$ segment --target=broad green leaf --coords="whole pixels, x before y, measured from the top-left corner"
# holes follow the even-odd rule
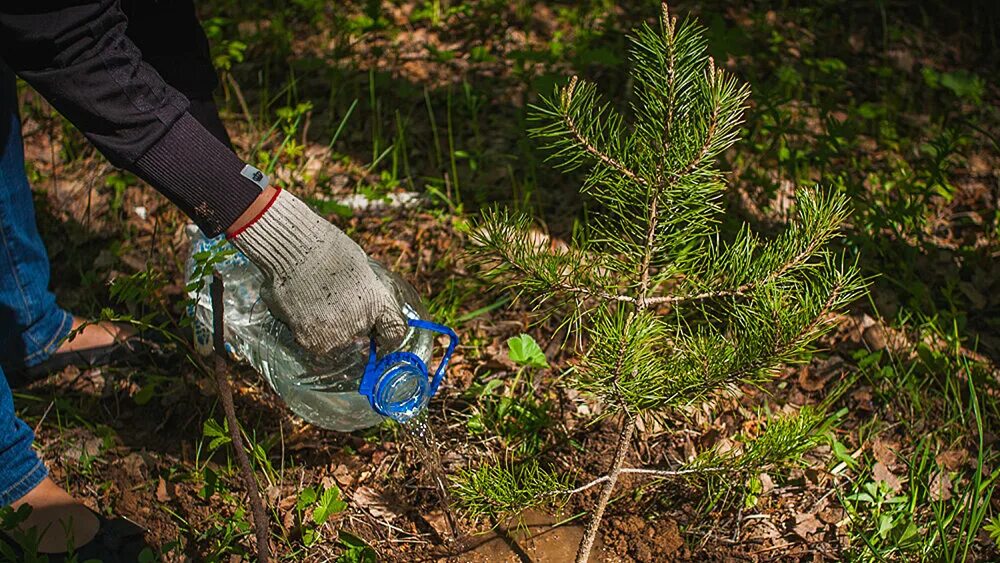
[[[203,433],[206,438],[211,438],[208,448],[212,450],[217,449],[223,445],[230,443],[231,439],[228,432],[228,426],[221,425],[213,419],[205,420],[203,427]]]
[[[203,499],[207,500],[215,494],[218,486],[218,475],[215,471],[208,467],[205,467],[203,474],[205,484],[201,490],[200,495]]]
[[[133,398],[135,403],[140,406],[146,405],[153,398],[157,385],[151,382],[140,389],[140,390]]]
[[[318,496],[314,487],[307,487],[300,492],[296,504],[297,510],[301,512],[314,503]]]
[[[317,525],[321,525],[328,519],[330,515],[341,512],[347,508],[347,504],[340,499],[340,491],[336,484],[325,490],[320,498],[319,503],[313,514],[313,520]]]
[[[374,550],[362,539],[348,532],[341,530],[339,533],[339,542],[345,549],[344,553],[337,558],[337,563],[376,563],[377,559],[377,555]]]
[[[544,354],[537,342],[529,334],[522,334],[518,336],[510,338],[507,343],[509,348],[509,358],[515,363],[527,367],[544,368],[548,368],[549,366]]]
[[[879,523],[878,534],[883,538],[887,537],[889,532],[893,529],[893,524],[891,516],[887,514],[882,514],[879,519]]]

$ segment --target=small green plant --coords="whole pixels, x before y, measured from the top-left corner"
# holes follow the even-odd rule
[[[210,522],[198,531],[194,531],[193,537],[202,542],[208,544],[206,561],[213,562],[229,561],[234,556],[246,558],[249,554],[242,544],[243,539],[252,534],[252,526],[245,508],[237,506],[230,515],[224,517],[218,514],[214,514]],[[237,500],[228,494],[226,500],[232,504]]]
[[[7,542],[0,542],[0,561],[12,563],[43,563],[48,561],[46,557],[37,552],[40,539],[40,532],[36,527],[25,531],[20,530],[19,526],[30,516],[32,509],[29,505],[22,505],[16,510],[8,506],[0,507],[0,534],[7,534],[10,539],[17,544],[23,554],[19,556]]]
[[[475,250],[490,278],[504,282],[537,305],[540,314],[564,317],[567,329],[585,345],[578,364],[565,381],[603,403],[602,417],[620,420],[618,443],[605,475],[574,490],[539,490],[538,483],[554,485],[559,479],[538,479],[536,471],[516,471],[513,464],[464,473],[459,497],[479,515],[501,513],[531,504],[527,499],[602,487],[577,553],[577,562],[588,561],[606,507],[622,473],[685,478],[725,488],[733,479],[711,479],[721,473],[748,474],[750,468],[796,458],[812,445],[813,415],[774,420],[759,442],[739,456],[706,453],[686,468],[626,468],[639,417],[667,421],[678,408],[695,405],[739,385],[766,381],[783,365],[808,359],[810,344],[832,327],[832,315],[863,293],[866,286],[856,267],[827,248],[847,216],[846,198],[810,189],[797,192],[797,209],[784,233],[766,242],[747,226],[730,235],[719,227],[725,181],[716,161],[738,139],[749,88],[716,67],[707,54],[703,28],[691,19],[679,23],[663,6],[659,29],[643,26],[632,35],[633,124],[627,124],[623,116],[599,96],[596,85],[574,78],[533,111],[539,126],[532,131],[563,170],[587,169],[582,193],[589,198],[588,216],[566,247],[556,248],[539,240],[531,216],[500,210],[486,211],[474,232]]]
[[[547,429],[551,424],[550,401],[537,395],[533,377],[538,370],[550,367],[543,352],[535,340],[527,333],[508,339],[508,358],[520,368],[509,384],[498,378],[489,380],[484,383],[475,383],[467,390],[467,396],[476,399],[476,408],[465,424],[471,434],[480,434],[488,431],[500,438],[506,448],[523,455],[528,455],[540,452],[548,439]],[[503,393],[495,393],[502,388]]]
[[[863,538],[865,543],[870,546],[889,543],[895,546],[895,550],[903,552],[911,551],[919,545],[919,532],[907,507],[908,496],[894,493],[885,481],[872,481],[867,482],[860,486],[858,491],[844,498],[844,505],[852,516],[863,520],[870,529],[869,535]],[[892,552],[882,551],[882,556],[889,556]]]
[[[105,187],[111,189],[113,194],[109,203],[109,207],[113,213],[118,214],[122,211],[124,200],[124,194],[129,185],[136,183],[134,177],[128,174],[115,172],[106,176],[105,181]]]
[[[377,555],[373,548],[360,538],[350,533],[343,531],[339,531],[339,543],[344,550],[336,560],[336,563],[376,563],[378,559]]]
[[[347,504],[341,498],[341,492],[335,484],[328,488],[307,487],[301,491],[295,505],[297,522],[301,530],[302,543],[307,547],[313,544],[319,537],[319,528],[325,524],[331,515],[342,512],[347,508]],[[311,518],[307,519],[305,514],[308,508],[312,508]]]
[[[549,366],[544,354],[537,342],[529,335],[523,334],[508,340],[509,354],[509,358],[515,363],[525,367],[544,368],[548,368]]]
[[[843,464],[858,474],[847,494],[840,499],[850,518],[849,532],[856,558],[866,561],[881,561],[902,558],[930,561],[962,562],[976,557],[974,542],[980,530],[991,532],[987,516],[1000,470],[993,470],[997,457],[983,441],[983,415],[996,408],[989,403],[994,399],[977,391],[977,385],[986,384],[991,377],[982,373],[967,359],[931,350],[922,342],[911,361],[885,362],[881,353],[858,354],[860,368],[875,386],[886,388],[882,393],[886,400],[906,405],[919,420],[935,416],[939,425],[915,438],[913,451],[901,458],[906,467],[906,474],[895,477],[876,478],[873,459]],[[976,456],[973,463],[942,465],[938,458],[939,444],[955,444]],[[934,381],[935,377],[956,372],[966,378],[964,382],[957,378]],[[975,428],[977,436],[966,436],[970,427]]]
[[[273,467],[268,454],[269,440],[259,440],[254,436],[249,434],[241,428],[242,436],[249,450],[251,463],[267,480],[269,485],[273,485],[278,476],[277,470]],[[227,460],[231,465],[230,449],[233,445],[228,422],[223,418],[221,424],[214,419],[207,419],[203,424],[203,436],[208,453],[211,454],[221,449],[226,450]]]
[[[994,516],[989,519],[983,527],[983,530],[987,532],[995,547],[1000,548],[1000,519]]]

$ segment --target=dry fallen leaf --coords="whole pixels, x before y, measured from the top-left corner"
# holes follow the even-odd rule
[[[771,477],[766,473],[759,474],[759,479],[761,483],[762,488],[761,495],[765,495],[771,492],[774,488],[774,483]]]
[[[856,402],[856,406],[859,410],[866,411],[871,411],[875,410],[875,406],[872,400],[871,392],[866,388],[862,388],[855,391],[851,394],[851,398]]]
[[[799,370],[798,381],[799,387],[810,392],[814,392],[822,390],[834,374],[832,371],[824,375],[813,375],[808,366],[804,366]]]
[[[752,520],[747,523],[745,540],[754,540],[758,541],[767,540],[774,540],[780,537],[781,533],[773,523],[765,519]]]
[[[929,494],[931,499],[935,501],[945,501],[951,498],[951,492],[953,484],[950,477],[947,472],[938,471],[931,476],[929,483]]]
[[[160,502],[167,502],[174,497],[175,487],[173,483],[168,483],[163,477],[159,477],[156,493],[156,499]]]
[[[143,457],[136,453],[132,453],[121,459],[120,464],[128,475],[130,477],[136,480],[144,480],[145,478],[144,474],[146,467],[146,463]]]
[[[871,444],[872,454],[876,461],[881,462],[887,466],[895,464],[897,457],[894,451],[898,450],[898,444],[892,442],[884,441],[880,438],[875,438]]]
[[[341,487],[349,488],[354,483],[355,479],[352,471],[344,464],[340,464],[333,472],[334,477]]]
[[[863,330],[862,337],[864,341],[870,349],[877,351],[886,348],[886,338],[884,328],[879,324],[875,324]]]
[[[352,496],[353,500],[358,506],[367,510],[374,516],[388,521],[392,521],[398,516],[396,512],[392,510],[388,504],[382,496],[372,488],[366,486],[362,486],[355,491]]]
[[[960,468],[968,458],[969,455],[968,450],[962,449],[955,449],[943,452],[937,455],[936,460],[938,465],[950,471],[954,471]]]
[[[820,520],[828,524],[836,524],[842,521],[846,516],[844,509],[837,507],[833,507],[820,511],[818,515]]]
[[[803,539],[808,539],[808,536],[814,533],[825,525],[813,514],[799,514],[795,516],[796,523],[793,528],[794,532]]]
[[[892,473],[885,464],[878,460],[873,467],[873,475],[876,481],[884,481],[891,491],[895,493],[900,491],[902,488],[902,483],[899,477]]]
[[[441,537],[448,537],[451,533],[450,525],[446,516],[443,510],[433,510],[425,515],[425,519],[435,530]]]

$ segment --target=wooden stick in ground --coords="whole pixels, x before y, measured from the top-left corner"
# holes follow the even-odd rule
[[[215,353],[214,364],[214,373],[239,468],[249,496],[256,534],[258,550],[258,561],[265,563],[270,560],[269,529],[268,517],[263,505],[254,473],[247,456],[234,406],[231,387],[227,378],[225,345],[224,340],[224,310],[223,293],[224,285],[221,275],[214,271],[210,290],[213,315],[213,341]]]

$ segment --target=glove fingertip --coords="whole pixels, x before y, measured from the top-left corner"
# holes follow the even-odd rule
[[[376,323],[376,337],[380,346],[395,350],[400,346],[407,333],[408,327],[398,311],[392,310],[382,312]]]

